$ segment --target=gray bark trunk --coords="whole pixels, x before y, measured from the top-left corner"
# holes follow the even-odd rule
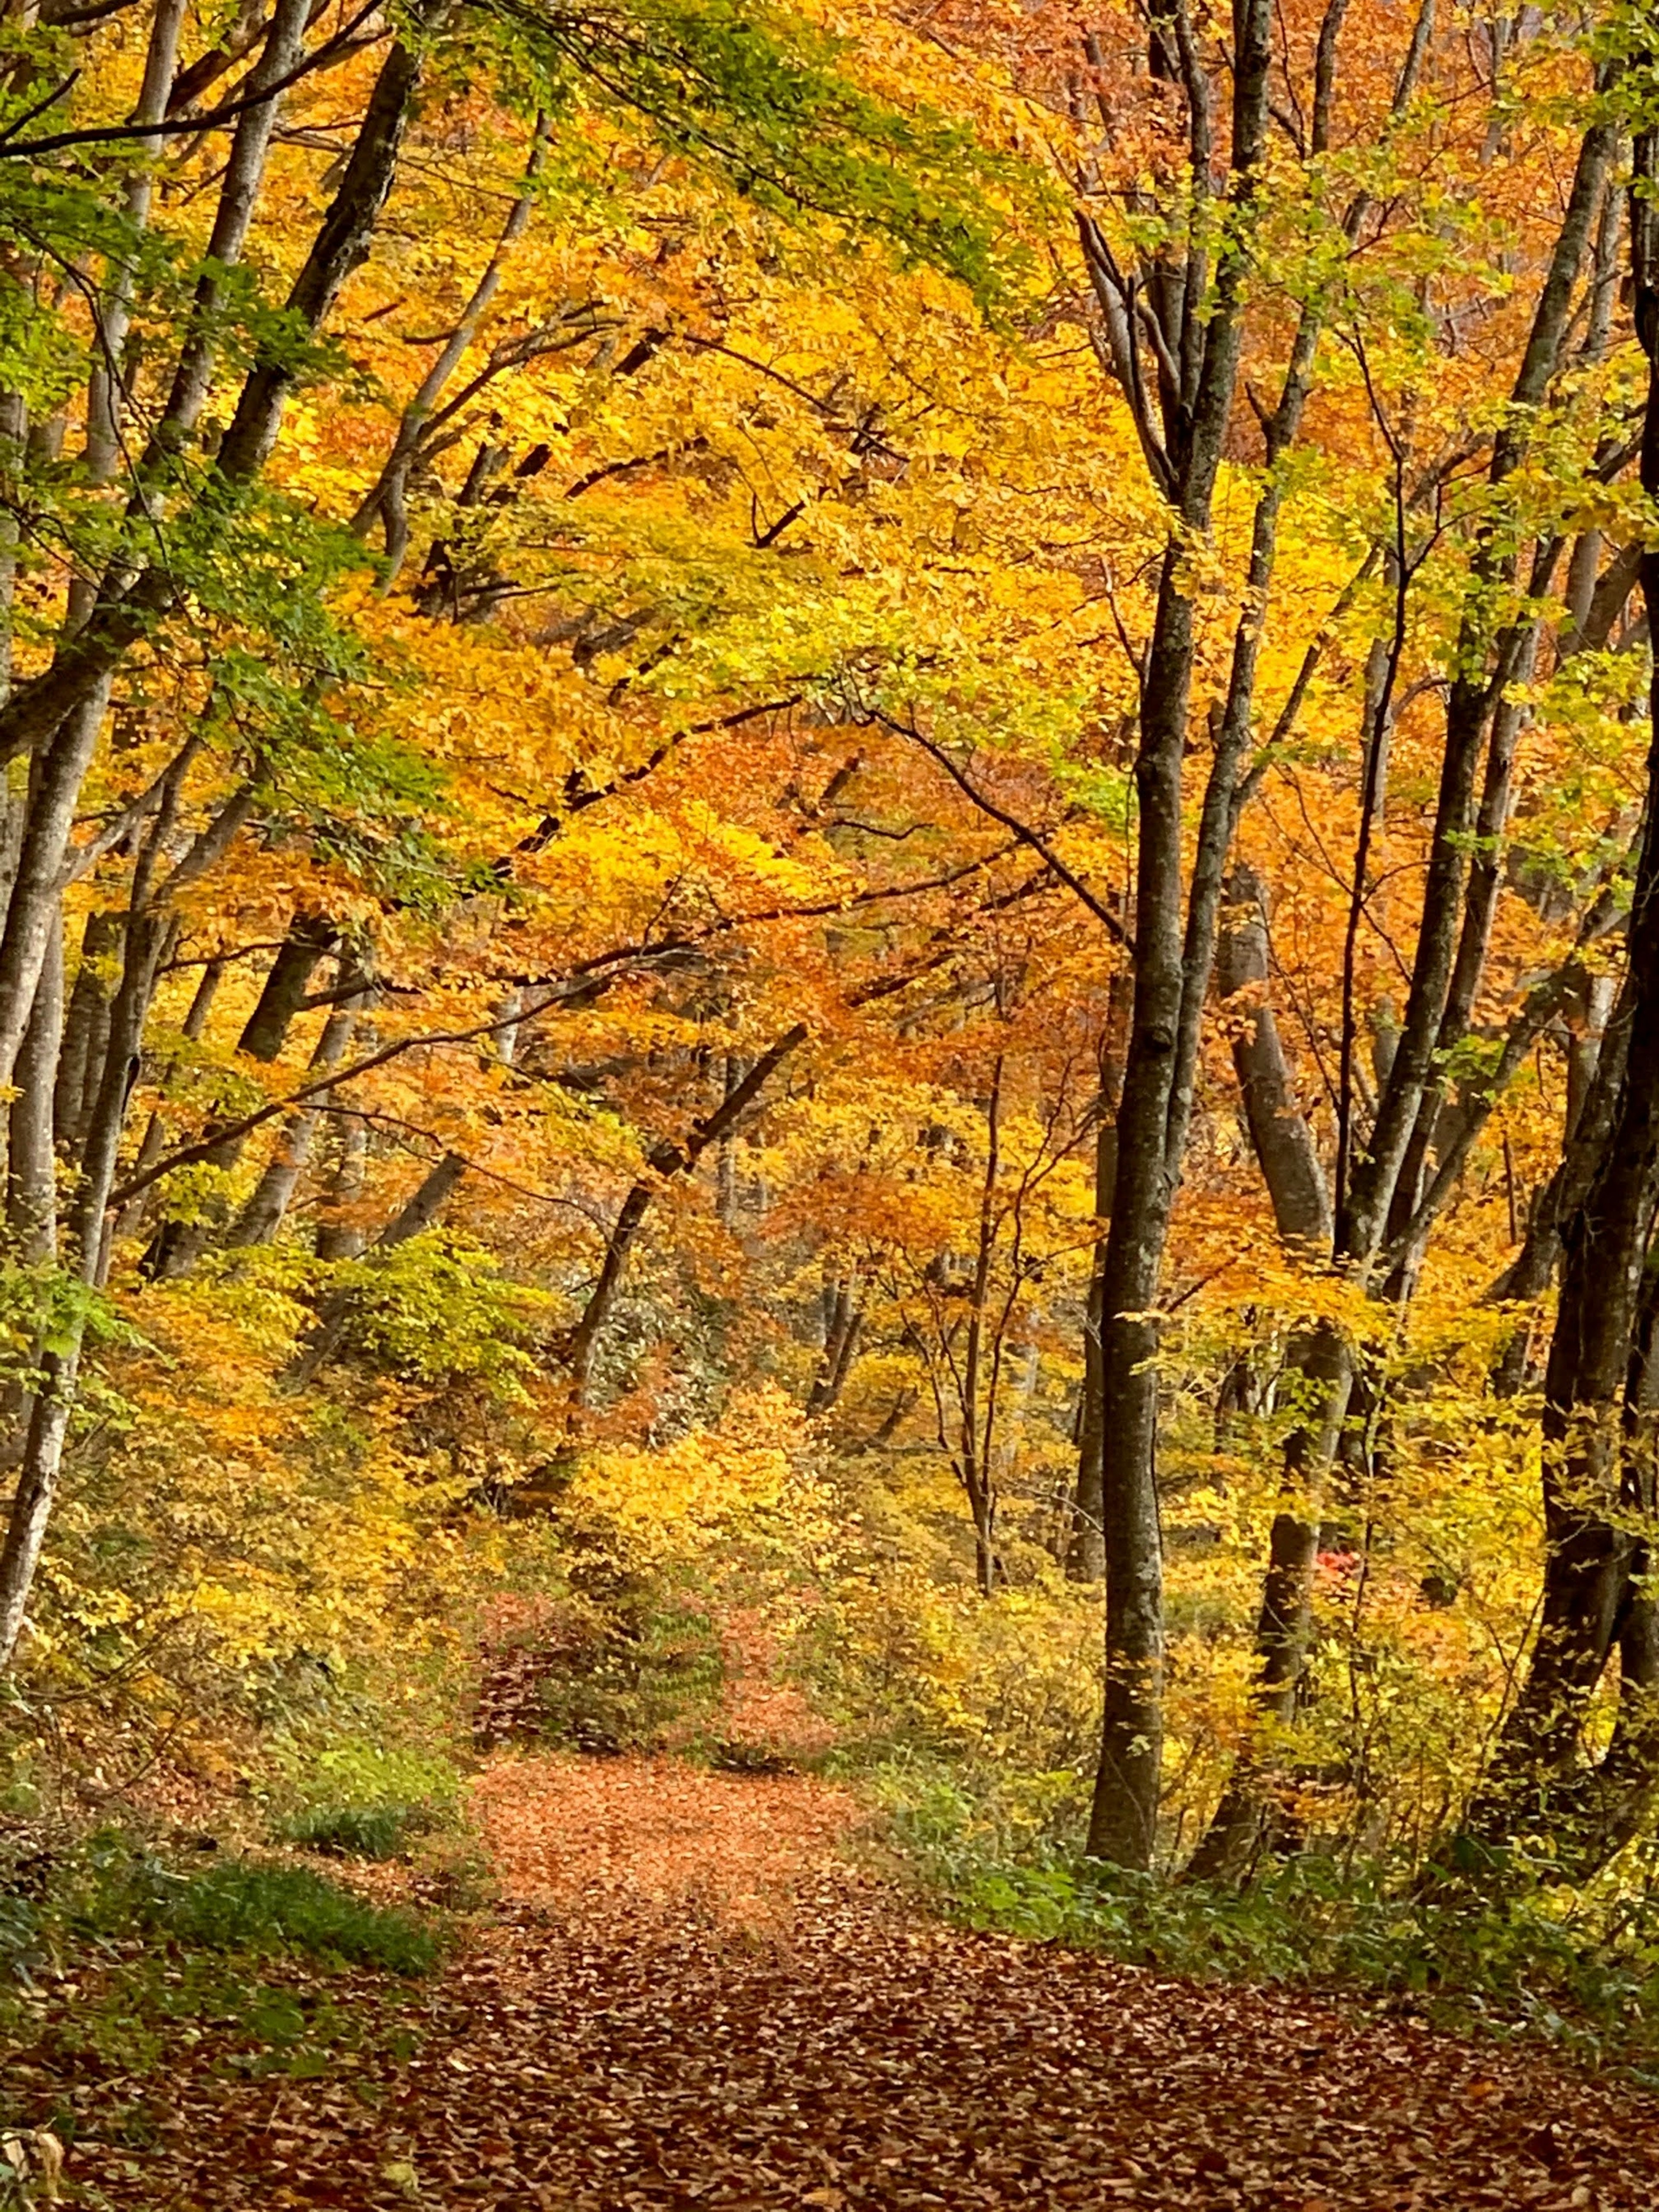
[[[259,1182],[227,1237],[228,1247],[243,1248],[269,1243],[276,1237],[309,1161],[315,1134],[329,1099],[325,1093],[316,1104],[302,1109],[289,1118]],[[349,1048],[356,1018],[350,1006],[340,1006],[330,1014],[310,1064],[311,1073],[325,1072],[340,1064]]]

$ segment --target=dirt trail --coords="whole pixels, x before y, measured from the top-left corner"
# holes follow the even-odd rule
[[[665,1764],[520,1759],[491,1768],[477,1795],[508,1901],[497,1923],[426,1996],[422,2047],[404,2063],[369,2056],[360,2083],[226,2083],[191,2074],[163,2164],[142,2185],[85,2152],[74,2162],[107,2206],[173,2209],[338,2205],[373,2211],[655,2212],[672,2207],[874,2212],[874,2208],[1133,2206],[1304,2212],[1645,2211],[1659,2197],[1659,2100],[1563,2073],[1533,2052],[1467,2044],[1289,1996],[1167,1983],[1147,1972],[936,1925],[833,1855],[854,1810],[848,1799],[807,1780],[714,1776]]]
[[[501,1762],[485,1772],[474,1794],[474,1805],[503,1894],[515,1905],[591,1915],[600,1903],[687,1911],[730,1925],[765,1929],[787,1920],[796,1881],[823,1861],[860,1815],[851,1795],[800,1776],[754,1777],[708,1771],[678,1762],[627,1759],[586,1760],[539,1758]]]

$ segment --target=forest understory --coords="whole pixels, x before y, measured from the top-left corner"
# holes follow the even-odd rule
[[[143,2212],[332,2206],[375,2212],[672,2207],[971,2208],[1125,2205],[1293,2212],[1474,2212],[1474,2207],[1632,2212],[1650,2205],[1659,2146],[1659,2097],[1565,2067],[1534,2045],[1449,2036],[1401,2008],[1173,1978],[1058,1947],[951,1928],[872,1861],[852,1796],[811,1778],[720,1775],[676,1760],[506,1754],[483,1770],[473,1801],[499,1888],[492,1909],[468,1915],[437,1972],[401,1990],[383,1974],[336,1967],[327,1984],[352,2031],[301,2069],[248,2077],[249,2024],[185,2019],[160,2027],[142,2066],[44,2034],[6,2056],[15,2121],[74,2130],[57,2203]],[[409,1893],[406,1875],[371,1882],[383,1905]],[[78,1976],[79,2004],[98,2003],[96,1963]]]
[[[1407,1937],[1373,1986],[1320,1969],[1310,1919],[1302,1962],[1266,1984],[1271,1954],[1206,1950],[1218,1902],[1193,1899],[1182,1972],[1158,1955],[1170,1933],[1149,1915],[1083,1944],[1008,1932],[924,1852],[856,1771],[836,1773],[831,1737],[750,1615],[729,1624],[719,1698],[697,1744],[648,1752],[549,1746],[544,1717],[568,1688],[568,1652],[521,1635],[486,1656],[465,1783],[445,1814],[379,1834],[334,1804],[274,1842],[240,1792],[163,1766],[143,1779],[102,1829],[35,1824],[33,1852],[10,1845],[9,1893],[36,1901],[33,1946],[12,1935],[24,1990],[0,2014],[0,2204],[126,2212],[337,2206],[366,2212],[672,2208],[1087,2206],[1261,2208],[1261,2212],[1474,2212],[1476,2207],[1631,2212],[1652,2203],[1659,2103],[1649,2045],[1608,2040],[1609,2017],[1584,2008],[1591,2070],[1498,1982],[1479,1996],[1478,1937],[1463,1926],[1431,1984],[1411,1973]]]

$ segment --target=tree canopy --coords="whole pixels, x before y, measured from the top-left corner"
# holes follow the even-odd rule
[[[1659,582],[1655,34],[1642,9],[1455,11],[1430,0],[1136,6],[432,0],[41,3],[11,11],[0,41],[0,1064],[6,1182],[0,1646],[24,1757],[63,1700],[118,1681],[98,1759],[269,1728],[313,1677],[384,1682],[477,1647],[482,1609],[623,1556],[632,1575],[748,1576],[845,1729],[967,1760],[1027,1829],[1119,1866],[1238,1881],[1279,1854],[1358,1853],[1418,1884],[1597,1879],[1648,1838],[1659,1756],[1659,1620],[1650,1588],[1659,1376],[1659,869],[1651,632]]]

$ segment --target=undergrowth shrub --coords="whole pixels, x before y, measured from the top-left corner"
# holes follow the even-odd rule
[[[845,1506],[852,1534],[829,1550],[817,1605],[803,1618],[795,1640],[797,1665],[839,1729],[845,1756],[862,1763],[919,1758],[990,1775],[1047,1774],[1087,1763],[1098,1740],[1100,1602],[1095,1589],[1066,1581],[1052,1560],[1032,1553],[1021,1559],[1022,1579],[988,1605],[968,1577],[955,1573],[939,1525],[961,1520],[960,1499],[947,1488],[915,1481],[904,1497],[871,1475],[848,1479]]]
[[[968,1925],[1107,1954],[1174,1976],[1341,1988],[1454,2027],[1537,2034],[1592,2059],[1615,2059],[1659,2084],[1659,1844],[1643,1844],[1583,1890],[1537,1880],[1501,1893],[1440,1898],[1419,1887],[1407,1862],[1313,1851],[1267,1863],[1238,1889],[1134,1874],[1080,1856],[1064,1839],[1081,1832],[1073,1777],[1028,1778],[1026,1790],[984,1788],[962,1772],[913,1761],[890,1763],[872,1778],[892,1844],[919,1879]]]
[[[438,1951],[437,1936],[407,1911],[372,1905],[308,1869],[278,1866],[250,1860],[233,1860],[188,1878],[144,1879],[130,1888],[135,1921],[183,1942],[258,1955],[289,1950],[406,1975],[424,1974],[434,1965]]]
[[[280,1838],[320,1854],[382,1862],[392,1859],[421,1825],[417,1808],[395,1804],[374,1806],[326,1805],[307,1808],[279,1823],[276,1832]]]
[[[754,1688],[727,1671],[728,1639],[737,1617],[765,1619],[785,1641],[827,1542],[826,1498],[798,1408],[770,1389],[732,1395],[717,1427],[689,1429],[655,1449],[610,1446],[586,1454],[563,1497],[555,1528],[557,1599],[540,1632],[544,1664],[537,1680],[540,1734],[594,1754],[717,1745],[732,1737],[731,1696]]]
[[[354,1736],[318,1742],[313,1736],[289,1740],[276,1757],[287,1802],[270,1823],[276,1838],[322,1853],[384,1862],[397,1856],[415,1838],[455,1823],[461,1786],[461,1772],[453,1761],[440,1755],[368,1742]]]
[[[409,1911],[376,1905],[311,1870],[233,1856],[200,1868],[177,1868],[144,1844],[117,1832],[92,1837],[63,1856],[14,1865],[0,1897],[0,1966],[14,1979],[30,1979],[44,1960],[69,1947],[139,1936],[260,1960],[298,1954],[329,1964],[368,1966],[404,1976],[425,1974],[436,1964],[438,1935]]]
[[[660,1577],[607,1575],[602,1589],[595,1593],[592,1582],[563,1613],[560,1636],[539,1686],[539,1725],[545,1736],[585,1753],[602,1755],[654,1749],[695,1736],[718,1704],[723,1671],[719,1636],[714,1623],[689,1591],[677,1591]]]

